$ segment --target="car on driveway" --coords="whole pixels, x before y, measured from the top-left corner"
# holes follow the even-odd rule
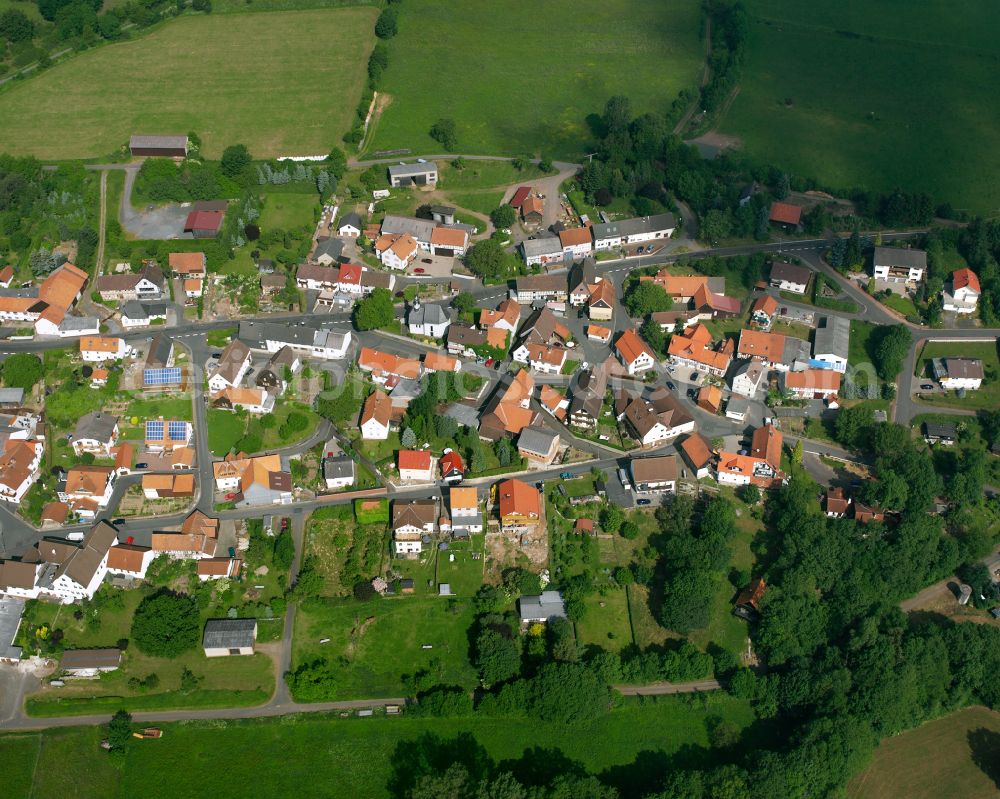
[[[647,499],[638,499],[636,503],[637,505],[642,506],[646,506],[651,504],[651,500]]]
[[[421,267],[417,267],[412,270],[416,274],[424,274],[426,270]]]
[[[148,468],[148,463],[142,462],[143,463],[138,463],[135,465],[135,469],[144,469]]]
[[[933,390],[934,388],[934,384],[925,383],[920,385],[921,390]]]
[[[699,373],[696,371],[691,373],[690,377],[690,381],[694,382],[698,380],[699,378]]]
[[[228,493],[224,496],[226,500],[233,500],[237,497],[236,493]]]
[[[433,259],[429,258],[423,258],[422,257],[421,262],[427,264],[431,264],[433,263]]]
[[[676,389],[675,385],[671,382],[667,380],[666,385],[671,391],[675,391]]]

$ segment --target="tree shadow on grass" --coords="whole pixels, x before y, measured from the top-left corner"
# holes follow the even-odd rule
[[[968,732],[967,737],[973,762],[985,775],[991,779],[996,787],[1000,790],[1000,733],[984,728],[979,728]]]
[[[432,733],[426,733],[413,740],[401,741],[396,747],[392,758],[393,772],[388,785],[390,795],[397,797],[405,796],[416,784],[420,778],[426,775],[443,773],[455,762],[465,767],[474,782],[484,778],[491,772],[492,762],[488,753],[471,733],[461,733],[453,738],[445,739]]]

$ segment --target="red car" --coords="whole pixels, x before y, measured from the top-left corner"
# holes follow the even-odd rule
[[[418,267],[413,269],[414,274],[421,274],[425,273],[425,269],[422,268],[422,267]]]
[[[281,528],[282,530],[287,529],[289,521],[287,518],[282,518],[281,523]]]
[[[491,357],[486,360],[485,365],[487,368],[492,367],[494,363],[494,359]]]
[[[228,493],[224,496],[226,500],[232,500],[236,498],[237,494],[233,493]]]

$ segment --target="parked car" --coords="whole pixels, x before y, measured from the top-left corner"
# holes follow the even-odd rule
[[[637,505],[642,506],[646,506],[651,504],[651,501],[648,499],[642,498],[644,499],[638,499],[636,503]]]
[[[148,468],[148,463],[143,462],[141,463],[137,463],[135,466],[136,469],[144,469]]]
[[[560,479],[566,480],[567,479],[572,479],[574,476],[571,472],[567,471],[565,471],[560,474]]]
[[[691,373],[690,378],[691,382],[696,381],[699,379],[699,372],[695,371]]]
[[[111,524],[115,526],[117,526],[125,523],[127,521],[123,518],[117,518],[113,520],[112,520]]]
[[[431,264],[433,263],[433,259],[429,258],[423,258],[422,257],[421,262],[427,264]]]
[[[671,391],[677,390],[675,386],[672,382],[668,381],[667,380],[666,385]]]
[[[934,388],[934,384],[925,383],[920,385],[921,390],[933,390]]]
[[[486,359],[485,366],[488,367],[492,367],[494,363],[494,359],[491,357]]]
[[[233,500],[236,498],[237,494],[235,493],[228,493],[224,496],[226,500]]]
[[[426,270],[421,267],[417,267],[412,271],[416,274],[424,274]]]

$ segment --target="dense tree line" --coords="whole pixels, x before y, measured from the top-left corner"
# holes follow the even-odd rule
[[[1000,326],[1000,220],[993,219],[989,220],[975,218],[959,236],[958,246],[961,253],[979,277],[983,293],[979,302],[979,314],[985,326]]]

